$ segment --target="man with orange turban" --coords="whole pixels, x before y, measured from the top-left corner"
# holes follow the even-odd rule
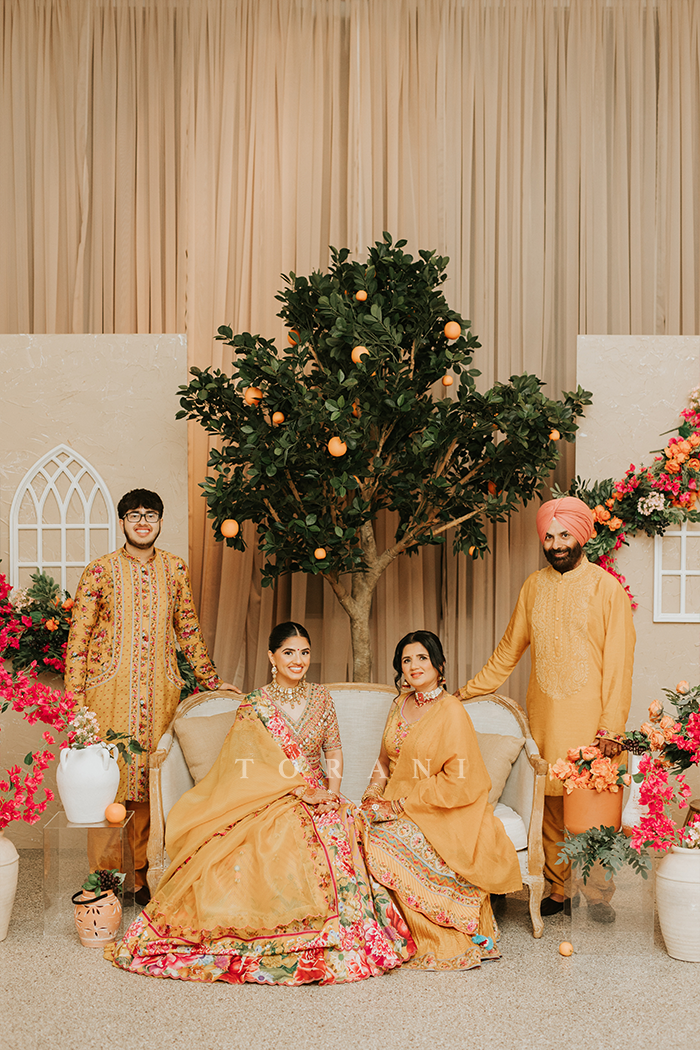
[[[582,547],[595,534],[593,514],[587,505],[575,497],[566,497],[544,503],[538,511],[536,525],[548,566],[528,576],[521,590],[516,607],[497,649],[481,671],[459,691],[464,699],[495,692],[512,671],[529,645],[531,652],[531,671],[527,694],[527,709],[532,734],[542,756],[551,764],[566,756],[567,750],[599,740],[600,733],[623,734],[630,706],[635,635],[630,602],[621,585],[611,574],[588,561]],[[546,878],[552,883],[551,896],[542,903],[543,916],[571,910],[565,889],[571,866],[558,863],[559,843],[564,840],[562,781],[549,779],[546,787],[543,833]],[[591,917],[600,922],[612,922],[616,916],[609,900],[614,891],[613,884],[591,878],[585,888]],[[600,743],[605,754],[615,755],[621,748],[611,739]]]

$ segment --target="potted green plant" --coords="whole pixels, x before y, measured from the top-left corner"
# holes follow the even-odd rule
[[[75,924],[82,945],[90,947],[102,947],[114,940],[121,921],[122,911],[120,897],[126,873],[121,873],[116,869],[100,869],[89,874],[82,887],[72,898],[75,908]]]

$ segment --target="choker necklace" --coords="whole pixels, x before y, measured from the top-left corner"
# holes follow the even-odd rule
[[[297,706],[301,705],[306,701],[307,695],[307,685],[305,677],[299,684],[291,688],[287,689],[280,687],[275,680],[267,687],[269,693],[277,705],[283,704],[287,704],[293,709]]]
[[[414,699],[417,706],[421,706],[430,702],[437,698],[443,690],[443,686],[437,686],[435,689],[425,693],[414,691]]]

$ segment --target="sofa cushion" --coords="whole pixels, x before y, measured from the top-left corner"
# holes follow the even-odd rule
[[[523,819],[517,812],[501,803],[497,803],[494,808],[494,814],[503,824],[507,835],[515,847],[516,851],[520,851],[526,849],[528,845],[527,832]]]
[[[502,793],[514,762],[517,758],[524,744],[524,737],[516,737],[508,735],[483,733],[477,732],[477,741],[492,784],[488,800],[494,806]]]
[[[204,778],[212,767],[221,750],[225,739],[235,719],[236,709],[205,716],[192,716],[179,718],[173,724],[186,762],[195,784]]]

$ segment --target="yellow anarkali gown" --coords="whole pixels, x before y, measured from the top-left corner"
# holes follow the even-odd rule
[[[299,787],[325,787],[318,753],[338,747],[337,723],[331,695],[322,687],[313,685],[304,716],[295,724],[286,719],[265,690],[253,692],[241,702],[232,728],[210,773],[173,807],[167,821],[166,848],[173,860],[150,902],[113,951],[113,963],[129,972],[197,981],[296,985],[312,982],[324,984],[355,981],[391,970],[409,958],[414,948],[408,928],[386,891],[370,879],[361,853],[354,806],[343,803],[337,812],[319,813],[294,793]]]
[[[514,891],[522,887],[517,854],[487,799],[491,783],[482,758],[473,726],[460,701],[445,693],[414,723],[406,723],[401,713],[405,695],[399,696],[392,706],[384,732],[383,743],[390,762],[389,779],[383,793],[384,800],[405,799],[403,817],[376,822],[365,819],[365,850],[368,868],[376,880],[391,890],[404,915],[416,945],[416,955],[407,965],[430,970],[467,969],[501,956],[495,944],[498,934],[488,894]]]

